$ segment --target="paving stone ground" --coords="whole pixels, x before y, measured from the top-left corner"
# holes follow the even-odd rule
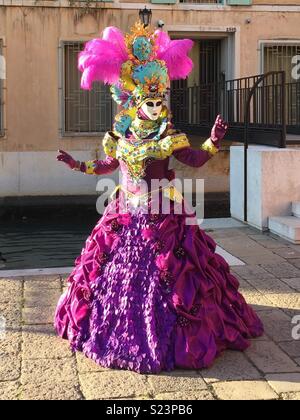
[[[190,371],[178,370],[157,375],[142,375],[127,371],[103,369],[79,353],[72,355],[67,342],[56,337],[52,325],[53,315],[57,301],[65,285],[65,279],[60,276],[0,278],[0,315],[6,319],[6,333],[0,336],[0,399],[64,400],[99,399],[129,399],[174,400],[179,399],[200,400],[229,399],[300,400],[300,245],[293,245],[268,233],[262,233],[249,227],[209,230],[209,233],[220,246],[247,264],[243,266],[235,266],[231,269],[240,281],[240,290],[248,301],[259,314],[265,324],[265,336],[253,341],[251,347],[245,352],[226,351],[209,369]],[[296,339],[291,337],[293,328]]]

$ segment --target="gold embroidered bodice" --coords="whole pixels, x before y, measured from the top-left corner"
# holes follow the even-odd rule
[[[103,142],[104,152],[109,156],[124,161],[132,178],[137,180],[142,178],[145,174],[145,169],[148,162],[154,159],[157,160],[163,160],[172,155],[174,151],[183,148],[191,146],[185,134],[178,133],[173,130],[168,130],[167,136],[159,140],[145,139],[134,142],[124,137],[119,138],[119,139],[110,132],[106,133]]]

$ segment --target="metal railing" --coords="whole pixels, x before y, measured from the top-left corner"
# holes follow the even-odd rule
[[[287,83],[286,86],[287,120],[287,129],[288,133],[293,134],[300,134],[300,81],[297,82]]]
[[[286,88],[284,72],[271,72],[263,77],[259,75],[197,86],[171,90],[171,107],[175,126],[190,134],[195,134],[207,136],[217,114],[221,114],[229,123],[230,128],[226,137],[228,140],[244,141],[245,115],[245,110],[250,93],[252,92],[252,100],[249,106],[248,143],[264,144],[277,147],[285,147],[285,128],[288,115],[286,108]],[[297,91],[294,86],[293,92]]]

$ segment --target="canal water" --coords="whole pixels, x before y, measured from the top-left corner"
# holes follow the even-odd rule
[[[0,257],[0,276],[1,270],[43,268],[64,267],[69,267],[73,266],[75,258],[79,255],[86,240],[96,223],[97,219],[88,221],[83,218],[81,222],[69,220],[55,222],[46,220],[34,221],[8,222],[0,225],[0,251],[2,255],[2,260]],[[3,259],[7,260],[4,263]]]
[[[67,267],[71,267],[84,246],[87,238],[101,216],[96,211],[93,198],[90,205],[60,205],[51,205],[47,203],[39,207],[13,207],[0,210],[0,275],[2,270]],[[205,218],[229,217],[229,204],[227,196],[224,202],[205,199]]]

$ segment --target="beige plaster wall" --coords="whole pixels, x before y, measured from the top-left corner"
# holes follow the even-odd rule
[[[86,150],[99,143],[100,138],[59,138],[59,119],[58,48],[60,40],[84,40],[96,36],[106,25],[116,25],[125,30],[136,20],[137,11],[104,9],[96,10],[93,15],[88,15],[79,20],[75,9],[62,8],[12,7],[0,7],[0,35],[4,40],[5,45],[4,54],[6,59],[7,73],[5,101],[5,125],[7,129],[7,137],[0,139],[0,151],[50,151],[62,147],[67,149]],[[207,12],[153,10],[153,23],[160,17],[164,20],[167,26],[178,27],[181,31],[183,26],[187,29],[206,27],[224,28],[233,26],[237,28],[236,39],[240,52],[240,66],[235,76],[255,75],[259,70],[258,40],[282,38],[300,39],[299,13],[259,13],[250,11],[246,14],[235,11]],[[250,25],[245,24],[245,17],[249,17],[253,20]]]
[[[93,154],[96,148],[101,147],[101,137],[75,137],[61,138],[59,131],[59,73],[58,48],[61,40],[87,40],[98,35],[105,26],[116,25],[127,31],[137,18],[137,8],[145,6],[140,3],[135,8],[127,8],[120,10],[106,3],[105,7],[96,10],[80,18],[78,9],[53,7],[10,7],[0,6],[0,36],[4,43],[4,55],[6,60],[7,76],[5,83],[5,126],[7,130],[6,136],[0,139],[0,152],[52,152],[60,148],[70,151],[88,151]],[[237,59],[236,66],[236,77],[257,74],[259,70],[259,55],[258,46],[260,40],[290,39],[300,40],[299,12],[291,11],[284,12],[256,11],[249,7],[233,7],[212,11],[206,10],[182,10],[178,7],[167,7],[153,8],[153,24],[159,19],[165,20],[166,27],[184,34],[195,33],[208,37],[210,32],[226,34],[227,28],[236,27],[235,38]],[[199,171],[184,169],[184,176],[201,176],[205,174],[208,180],[207,191],[229,191],[229,152],[225,151]],[[284,0],[268,2],[264,0],[263,4],[300,4],[300,0]],[[251,18],[251,24],[246,24],[247,18]],[[262,4],[262,0],[255,0],[256,4]]]

